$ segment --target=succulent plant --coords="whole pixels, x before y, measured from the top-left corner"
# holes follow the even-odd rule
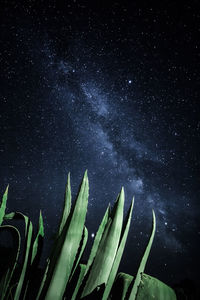
[[[109,299],[134,300],[148,299],[175,300],[176,298],[175,292],[169,287],[157,279],[145,274],[144,271],[154,238],[156,226],[156,218],[153,210],[153,217],[152,230],[149,241],[135,277],[124,273],[118,273],[118,270],[127,238],[133,209],[134,199],[131,203],[125,219],[123,218],[124,202],[124,189],[122,188],[112,209],[108,206],[94,239],[93,245],[86,265],[80,262],[87,242],[88,233],[85,223],[88,202],[89,190],[88,176],[86,170],[79,191],[73,205],[71,205],[71,196],[70,175],[68,175],[63,212],[58,230],[51,254],[47,260],[46,267],[44,271],[39,285],[34,286],[34,282],[33,277],[36,271],[38,265],[42,247],[44,232],[42,213],[40,211],[38,230],[34,235],[32,223],[28,217],[19,212],[6,213],[6,208],[8,187],[4,193],[0,208],[0,232],[7,231],[11,233],[13,240],[13,253],[6,271],[1,277],[0,284],[0,290],[1,300],[19,299],[56,300],[100,299],[105,300]],[[11,220],[23,220],[25,224],[25,243],[23,257],[23,261],[21,268],[17,268],[21,246],[21,235],[16,226],[6,224]],[[33,296],[32,291],[37,291]]]

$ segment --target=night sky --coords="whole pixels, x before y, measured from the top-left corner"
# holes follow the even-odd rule
[[[135,195],[135,203],[130,231],[120,270],[134,275],[151,231],[152,207],[155,211],[157,220],[157,229],[154,242],[145,272],[167,283],[174,283],[186,278],[199,281],[200,215],[200,184],[199,180],[200,160],[199,150],[200,110],[198,105],[200,88],[200,6],[198,1],[183,1],[181,5],[176,1],[162,1],[155,6],[148,1],[105,1],[65,1],[59,4],[54,1],[28,1],[23,5],[18,1],[1,1],[0,17],[1,23],[0,65],[0,177],[1,195],[9,182],[8,211],[18,210],[28,214],[36,226],[40,208],[43,213],[46,233],[44,256],[47,255],[55,233],[63,206],[64,192],[68,172],[71,172],[72,191],[75,196],[85,169],[88,169],[90,189],[87,223],[89,234],[88,248],[109,202],[113,204],[122,186],[124,186],[126,199],[125,211]]]

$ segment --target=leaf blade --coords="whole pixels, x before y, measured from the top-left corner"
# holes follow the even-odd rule
[[[44,228],[42,214],[40,210],[39,221],[38,232],[36,236],[35,241],[34,241],[32,249],[31,264],[33,264],[33,262],[36,258],[40,244],[41,239],[45,238],[44,237]]]
[[[73,267],[76,254],[78,250],[82,235],[84,227],[85,219],[87,210],[89,187],[87,172],[86,170],[83,178],[79,193],[69,220],[65,224],[59,238],[56,251],[50,262],[49,271],[47,275],[46,283],[44,288],[45,300],[62,299],[63,295]],[[45,291],[46,285],[47,287],[47,291]]]
[[[121,239],[116,255],[112,268],[112,269],[109,276],[105,289],[102,300],[106,300],[108,297],[111,290],[117,273],[119,266],[123,253],[125,246],[129,230],[131,219],[133,208],[134,203],[134,199],[133,199],[130,206],[127,216],[124,226]]]
[[[108,206],[104,215],[101,223],[97,231],[92,248],[90,254],[87,264],[85,272],[85,274],[87,273],[90,267],[91,266],[95,256],[100,242],[102,238],[102,236],[105,230],[105,228],[108,222],[110,212],[110,206]]]
[[[6,188],[5,192],[4,192],[0,208],[0,226],[3,222],[4,217],[5,215],[7,201],[8,193],[9,184]]]
[[[148,243],[141,261],[139,266],[137,274],[129,297],[129,300],[133,300],[136,299],[137,294],[138,290],[141,280],[142,274],[144,271],[149,254],[152,246],[153,240],[155,235],[156,225],[156,220],[154,210],[152,210],[153,219],[152,224],[152,232]]]
[[[8,289],[14,273],[18,261],[19,255],[21,242],[21,238],[19,230],[14,226],[10,225],[2,225],[4,226],[0,226],[0,230],[5,230],[3,229],[10,230],[12,235],[15,242],[15,244],[14,248],[17,249],[16,254],[12,259],[13,261],[13,265],[12,269],[9,268],[6,273],[4,277],[5,278],[2,278],[0,285],[1,286],[0,291],[0,293],[2,300],[5,298],[8,293]],[[15,232],[15,236],[14,234]]]
[[[62,216],[59,228],[59,235],[60,235],[62,231],[68,217],[70,213],[71,207],[71,189],[70,178],[70,174],[69,172],[68,176],[66,188],[65,195],[64,207],[63,208]]]
[[[171,288],[164,283],[157,279],[153,277],[146,274],[142,274],[142,279],[138,289],[138,294],[137,292],[136,300],[147,300],[145,299],[152,300],[156,299],[169,300],[177,300],[176,295],[172,288]]]
[[[24,217],[26,229],[25,232],[26,238],[25,251],[25,255],[21,273],[19,279],[15,293],[14,298],[14,300],[19,300],[21,296],[22,289],[25,283],[24,281],[26,272],[28,265],[29,257],[31,249],[31,244],[33,231],[33,227],[32,223],[28,218],[28,217],[20,213],[17,213]]]
[[[110,220],[110,222],[108,221],[107,227],[102,238],[100,243],[90,271],[89,275],[82,293],[81,298],[82,298],[88,295],[99,286],[105,285],[107,281],[112,267],[119,242],[122,226],[123,217],[124,197],[124,189],[122,188],[113,211],[113,219]]]

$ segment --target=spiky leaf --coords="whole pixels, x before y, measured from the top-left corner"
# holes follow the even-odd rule
[[[34,259],[35,259],[38,252],[38,250],[40,247],[41,238],[42,240],[44,236],[44,228],[42,215],[40,210],[39,223],[38,230],[35,240],[33,244],[32,255],[31,260],[31,264],[33,263]]]
[[[133,300],[137,298],[136,297],[141,280],[142,275],[144,272],[144,271],[149,254],[151,249],[155,233],[156,227],[156,220],[154,211],[152,211],[153,217],[152,228],[152,232],[147,246],[145,252],[143,256],[140,264],[139,267],[131,292],[129,299],[129,300]]]
[[[87,242],[88,238],[88,231],[86,227],[84,225],[84,229],[81,243],[80,244],[80,248],[78,253],[77,254],[77,259],[75,261],[75,265],[72,272],[70,280],[71,280],[71,279],[73,276],[76,270],[78,265],[81,258]]]
[[[71,191],[70,178],[70,174],[69,172],[68,177],[65,193],[65,197],[64,206],[62,214],[62,216],[59,228],[59,235],[60,235],[62,231],[68,217],[70,213],[71,205]]]
[[[121,232],[122,228],[123,215],[124,197],[124,192],[123,187],[119,196],[113,211],[113,215],[108,222],[104,233],[99,245],[97,252],[90,270],[88,278],[85,286],[82,293],[82,298],[86,296],[100,286],[104,286],[106,284],[111,271],[114,260],[117,250],[119,242]]]
[[[8,185],[4,193],[1,204],[0,209],[0,225],[2,224],[5,214],[7,201],[8,191],[8,187],[9,187]]]
[[[123,253],[125,246],[129,230],[131,219],[134,201],[134,199],[133,199],[128,212],[127,217],[125,221],[121,236],[119,246],[117,250],[117,253],[113,264],[112,269],[110,273],[109,278],[106,285],[102,300],[106,300],[108,297],[115,279],[119,266]]]
[[[86,273],[87,273],[96,255],[97,250],[103,234],[109,218],[110,211],[110,207],[109,205],[105,213],[101,223],[95,236],[95,237],[92,248],[90,254],[87,264],[87,266],[85,272]]]
[[[57,242],[57,246],[55,250],[54,255],[50,259],[50,263],[49,270],[47,274],[47,278],[45,283],[43,295],[43,299],[48,300],[58,300],[62,299],[63,295],[73,267],[75,258],[77,254],[82,236],[87,209],[88,199],[88,194],[89,188],[88,181],[87,172],[86,170],[81,186],[74,208],[71,212],[65,224]]]

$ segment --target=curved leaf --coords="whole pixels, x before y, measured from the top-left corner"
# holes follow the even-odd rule
[[[13,255],[13,256],[10,263],[10,269],[9,267],[6,273],[1,280],[0,285],[0,290],[1,300],[3,300],[6,295],[7,295],[10,283],[17,264],[18,259],[20,250],[21,239],[20,234],[17,228],[13,226],[9,225],[2,225],[4,226],[0,226],[0,230],[9,230],[11,233],[13,237],[14,243],[14,249],[15,255]]]
[[[130,286],[134,279],[134,277],[128,274],[120,272],[121,273],[118,273],[117,277],[114,283],[112,288],[110,298],[108,298],[114,300],[116,299],[125,300],[126,298],[127,293]],[[149,298],[145,299],[147,300]]]
[[[20,276],[15,293],[14,298],[14,300],[16,300],[20,299],[23,286],[25,285],[24,279],[25,279],[26,272],[28,264],[29,257],[30,255],[31,245],[33,230],[32,222],[30,221],[29,221],[28,217],[20,213],[16,213],[16,216],[19,217],[23,217],[25,221],[25,235],[26,239],[25,246],[25,252],[23,264],[22,269]]]
[[[171,288],[159,280],[151,276],[144,274],[142,274],[141,281],[139,286],[138,291],[136,298],[136,300],[147,300],[145,299],[152,300],[156,299],[169,300],[176,300],[176,295],[172,288]]]

